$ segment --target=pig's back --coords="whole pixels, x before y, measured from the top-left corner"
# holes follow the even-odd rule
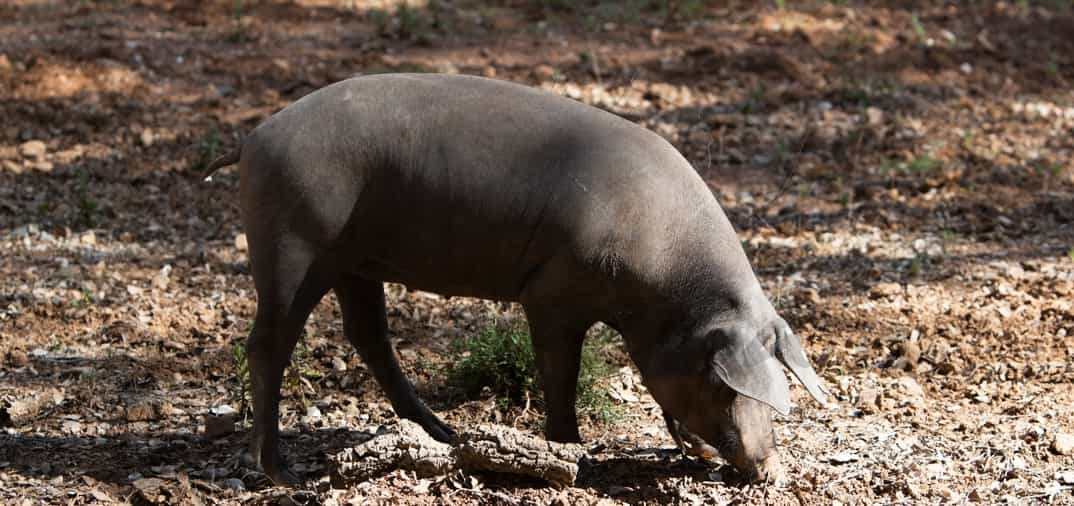
[[[253,136],[262,136],[287,172],[278,188],[290,187],[303,201],[312,198],[308,220],[331,225],[309,228],[319,243],[330,244],[339,267],[372,279],[405,283],[413,287],[447,294],[516,300],[528,277],[549,261],[575,263],[580,277],[607,275],[606,269],[629,269],[632,259],[643,262],[662,247],[660,238],[685,222],[711,195],[679,154],[660,137],[621,118],[577,102],[520,85],[466,76],[399,74],[362,77],[340,82],[303,98],[259,127]]]

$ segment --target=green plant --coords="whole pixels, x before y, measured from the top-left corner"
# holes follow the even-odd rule
[[[309,378],[319,379],[322,375],[312,364],[308,347],[301,339],[297,344],[292,354],[290,367],[286,368],[283,384],[283,389],[297,395],[304,411],[308,406],[307,392],[312,393],[314,389]]]
[[[448,372],[449,382],[460,387],[470,395],[475,395],[487,388],[506,405],[521,405],[527,397],[540,398],[541,394],[535,358],[529,333],[520,321],[508,321],[494,324],[483,329],[474,336],[455,342],[452,350],[453,360]],[[605,358],[604,352],[610,343],[610,337],[601,335],[587,341],[583,347],[576,396],[576,405],[580,413],[600,423],[610,423],[619,417],[619,409],[600,386],[613,371]]]
[[[1074,247],[1071,247],[1071,248],[1068,253],[1068,257],[1072,260],[1074,260]]]
[[[926,154],[912,159],[906,166],[908,172],[915,174],[928,174],[940,167],[940,161],[932,158]]]
[[[611,347],[614,337],[612,333],[606,331],[587,341],[582,350],[581,363],[576,394],[576,405],[582,415],[587,416],[601,424],[608,424],[613,423],[620,419],[622,415],[620,408],[607,394],[602,385],[605,380],[614,374],[614,369],[607,360],[606,351]]]
[[[399,20],[399,26],[400,32],[404,35],[418,35],[425,30],[425,22],[418,11],[410,7],[408,2],[403,2],[397,7],[396,14]]]
[[[197,156],[192,168],[195,172],[199,172],[217,157],[222,147],[222,143],[219,131],[214,128],[207,133],[197,144]]]
[[[232,9],[232,16],[234,20],[238,21],[246,12],[246,5],[244,0],[233,0]]]
[[[476,394],[486,387],[496,396],[505,398],[512,402],[520,402],[528,392],[537,393],[535,373],[536,369],[535,359],[529,334],[519,322],[501,322],[483,329],[477,334],[466,339],[456,341],[452,350],[456,359],[449,373],[449,381],[461,387],[470,394]]]
[[[238,386],[238,390],[235,397],[238,404],[240,413],[246,413],[249,405],[249,396],[251,391],[250,374],[248,361],[246,353],[246,347],[242,341],[236,341],[231,346],[231,350],[235,379]]]
[[[390,26],[391,18],[390,14],[385,10],[378,8],[371,8],[366,13],[369,20],[376,26],[378,33],[383,34],[387,33]]]
[[[99,206],[97,202],[91,195],[89,189],[89,180],[90,176],[89,172],[83,169],[78,169],[76,175],[75,192],[77,196],[78,222],[87,227],[93,227],[96,220],[96,216]]]
[[[775,0],[775,4],[778,10],[782,11],[785,10],[785,0]]]
[[[925,30],[916,13],[911,15],[910,23],[913,30],[919,41],[923,42],[928,39],[927,33]]]

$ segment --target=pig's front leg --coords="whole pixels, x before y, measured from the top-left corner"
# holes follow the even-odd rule
[[[372,371],[378,383],[388,396],[394,410],[398,416],[411,420],[421,425],[430,436],[442,442],[449,442],[454,434],[451,428],[438,418],[418,397],[412,385],[402,371],[389,341],[383,287],[381,282],[371,281],[356,277],[347,277],[334,288],[341,308],[345,337],[355,347],[365,363]]]
[[[552,441],[565,442],[580,442],[576,410],[576,390],[585,333],[592,323],[579,318],[572,318],[563,306],[524,305],[530,328],[538,372],[543,388],[546,407],[546,438]]]

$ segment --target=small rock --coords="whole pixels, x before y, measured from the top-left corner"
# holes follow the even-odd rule
[[[873,388],[866,388],[861,391],[858,398],[857,407],[866,413],[876,413],[880,406],[879,399],[880,395],[878,390]]]
[[[96,244],[96,239],[95,235],[93,231],[87,231],[81,235],[79,239],[82,244],[87,245],[92,245]]]
[[[898,379],[899,387],[912,397],[919,398],[925,397],[925,391],[915,379],[909,376],[904,376]]]
[[[205,431],[204,433],[207,438],[216,438],[233,433],[235,429],[235,424],[238,418],[238,413],[215,414],[210,413],[204,416]]]
[[[166,289],[168,285],[170,280],[169,276],[172,269],[170,265],[165,265],[154,277],[152,281],[152,285],[156,288],[162,290]]]
[[[66,420],[62,422],[62,432],[66,434],[78,435],[82,433],[83,428],[81,423],[77,421],[71,420]]]
[[[871,106],[866,109],[866,115],[868,124],[872,126],[877,126],[882,124],[884,119],[884,114],[882,110],[876,107],[871,107]]]
[[[51,172],[54,168],[54,164],[47,161],[40,160],[27,163],[27,167],[33,170],[41,172]]]
[[[223,481],[222,483],[225,488],[239,492],[245,491],[245,486],[243,482],[239,479],[235,478],[230,478]]]
[[[545,64],[535,66],[532,72],[534,77],[535,78],[541,81],[547,81],[553,79],[557,71],[552,67]]]
[[[1074,471],[1062,471],[1056,473],[1055,478],[1058,482],[1064,485],[1074,485]]]
[[[30,140],[19,145],[19,152],[23,157],[37,159],[43,158],[47,151],[47,146],[43,141],[37,140]]]
[[[29,364],[29,358],[23,350],[13,349],[7,352],[7,363],[15,368],[20,368]]]
[[[235,236],[234,245],[237,250],[242,251],[247,251],[248,247],[247,237],[245,233],[241,233]]]
[[[151,129],[145,128],[147,129],[143,129],[140,135],[140,141],[142,145],[147,147],[152,145],[155,140],[155,135]]]
[[[2,166],[5,172],[9,172],[15,174],[20,174],[24,171],[24,167],[20,164],[14,161],[10,160],[2,160]]]
[[[334,356],[331,361],[334,370],[342,372],[347,370],[347,363],[343,359],[338,356]]]
[[[873,298],[878,298],[895,296],[903,293],[903,288],[901,284],[888,282],[886,283],[880,283],[873,286],[870,290],[870,296]]]
[[[13,67],[7,55],[0,52],[0,73],[5,73],[11,71]]]
[[[1052,442],[1051,448],[1056,454],[1067,456],[1074,456],[1074,434],[1066,433],[1057,433]]]
[[[860,456],[850,451],[846,451],[835,454],[828,456],[827,460],[831,463],[836,465],[849,463],[858,461]]]
[[[147,497],[155,497],[164,484],[163,480],[156,478],[140,478],[133,481],[132,485],[143,494]]]

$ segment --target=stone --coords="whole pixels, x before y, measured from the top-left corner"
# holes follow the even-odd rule
[[[13,174],[20,174],[24,171],[24,167],[20,164],[14,161],[10,160],[2,160],[2,166],[5,172],[9,172]]]
[[[555,69],[549,65],[543,64],[535,66],[532,72],[534,77],[535,78],[541,81],[547,81],[553,79],[556,73]]]
[[[898,383],[899,387],[907,394],[912,397],[919,398],[925,397],[925,391],[915,379],[909,376],[904,376],[899,378]]]
[[[1066,433],[1057,433],[1052,442],[1051,448],[1056,454],[1067,456],[1074,456],[1074,434]]]
[[[19,145],[19,152],[23,157],[28,158],[40,159],[47,153],[47,146],[43,141],[37,140],[30,140]]]
[[[209,438],[216,438],[230,434],[235,431],[235,424],[238,419],[238,413],[228,413],[216,414],[210,413],[204,416],[205,436]]]
[[[903,294],[903,288],[901,284],[886,282],[884,283],[879,283],[873,286],[870,290],[870,297],[875,298],[891,297],[893,296]]]
[[[879,400],[880,398],[880,394],[878,390],[873,388],[865,388],[860,393],[858,398],[857,407],[866,413],[873,413],[877,412],[880,406]]]

